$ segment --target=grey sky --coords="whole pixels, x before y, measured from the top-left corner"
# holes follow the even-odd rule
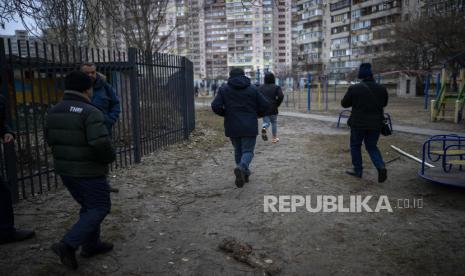
[[[20,19],[16,17],[15,20],[17,21],[12,21],[8,23],[5,23],[5,29],[0,28],[0,35],[13,35],[16,29],[17,30],[25,30],[25,28],[22,23]],[[32,19],[28,18],[26,18],[26,21],[33,23]]]

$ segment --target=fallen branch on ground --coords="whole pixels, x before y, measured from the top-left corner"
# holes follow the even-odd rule
[[[280,269],[271,259],[264,256],[260,256],[253,252],[252,246],[246,243],[242,243],[231,237],[230,238],[226,238],[220,243],[219,248],[223,251],[230,253],[233,258],[238,261],[246,264],[254,268],[260,269],[267,275],[276,275],[280,273]]]

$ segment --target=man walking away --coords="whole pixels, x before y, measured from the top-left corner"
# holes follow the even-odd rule
[[[233,170],[236,177],[235,183],[238,188],[243,187],[244,183],[248,182],[251,173],[249,167],[254,155],[254,150],[258,133],[258,116],[263,116],[269,107],[267,100],[258,91],[256,87],[252,86],[250,80],[241,68],[235,68],[230,71],[230,77],[226,85],[221,86],[216,96],[211,105],[213,111],[218,115],[224,117],[225,136],[230,138],[235,152],[235,158],[236,168]]]
[[[270,104],[270,109],[264,114],[263,121],[261,133],[262,139],[266,142],[268,139],[267,134],[267,130],[271,123],[272,129],[272,143],[280,142],[277,136],[277,124],[278,108],[281,104],[284,98],[284,95],[282,91],[281,87],[275,84],[275,77],[273,73],[267,71],[264,78],[265,83],[259,87],[259,92],[263,94]]]
[[[106,126],[108,130],[110,137],[112,137],[113,127],[117,121],[119,117],[121,111],[120,106],[120,101],[115,91],[110,84],[106,81],[104,76],[99,73],[97,73],[95,64],[91,63],[83,63],[81,66],[81,71],[87,74],[93,81],[93,95],[91,100],[93,105],[99,108],[103,112]],[[116,193],[120,191],[116,188],[110,186],[110,192]]]
[[[347,108],[352,107],[352,112],[347,124],[351,127],[350,146],[352,159],[353,169],[345,173],[353,176],[361,178],[363,173],[363,166],[361,148],[363,142],[375,167],[378,169],[378,182],[384,182],[387,178],[387,171],[381,154],[377,146],[384,117],[384,107],[386,107],[388,102],[388,94],[386,88],[378,84],[374,81],[370,63],[362,63],[359,69],[358,78],[361,79],[361,83],[350,86],[346,94],[341,102],[342,107]]]
[[[34,237],[35,233],[34,231],[15,229],[14,224],[14,216],[11,196],[11,192],[4,181],[3,169],[0,172],[0,244],[12,243],[22,241]],[[14,135],[12,130],[7,124],[7,100],[0,94],[0,138],[3,143],[13,143],[14,139]]]
[[[72,196],[81,206],[79,219],[71,228],[60,242],[53,245],[52,249],[60,258],[63,264],[73,269],[77,269],[77,264],[74,252],[82,245],[81,256],[88,257],[107,252],[113,249],[113,244],[100,241],[100,225],[110,210],[111,204],[109,188],[106,176],[109,169],[109,164],[115,160],[115,154],[102,112],[91,104],[93,80],[83,72],[75,71],[67,75],[65,79],[65,91],[63,100],[51,109],[48,114],[46,124],[46,141],[52,149],[56,173],[61,177],[63,183],[67,188]]]

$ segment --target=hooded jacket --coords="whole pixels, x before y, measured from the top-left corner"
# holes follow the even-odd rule
[[[66,90],[62,100],[48,112],[46,123],[45,138],[48,144],[52,149],[56,173],[60,175],[76,177],[99,177],[104,176],[108,173],[109,169],[108,165],[115,160],[115,153],[106,127],[104,123],[104,118],[102,113],[98,108],[94,107],[86,96],[79,92]]]
[[[111,134],[113,126],[118,119],[121,111],[120,106],[120,102],[118,97],[115,91],[106,81],[103,75],[97,73],[97,77],[94,84],[93,89],[92,104],[98,108],[103,112],[105,123],[110,134]]]
[[[263,116],[269,107],[269,103],[262,94],[258,92],[257,88],[251,85],[250,79],[243,75],[242,75],[229,78],[227,84],[220,87],[216,96],[211,105],[213,111],[218,115],[224,117],[224,121],[225,135],[232,138],[237,137],[249,137],[258,135],[258,117]]]
[[[272,73],[268,73],[266,74],[265,75],[265,84],[261,85],[259,88],[259,92],[263,94],[270,104],[270,107],[265,114],[265,116],[273,115],[277,115],[278,113],[278,109],[282,102],[284,98],[284,95],[282,91],[281,87],[275,84],[275,77]]]
[[[386,88],[378,84],[372,79],[362,81],[363,83],[356,84],[349,87],[347,92],[341,102],[342,107],[347,108],[352,107],[351,115],[349,119],[350,121],[350,127],[356,129],[380,130],[384,119],[384,113],[383,109],[387,106],[388,100],[388,94]]]

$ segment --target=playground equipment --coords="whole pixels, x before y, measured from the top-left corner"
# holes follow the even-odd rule
[[[460,136],[456,134],[449,134],[447,135],[436,135],[429,138],[423,145],[422,152],[421,167],[419,172],[419,176],[427,180],[434,182],[438,184],[456,186],[461,187],[465,187],[465,136]],[[433,163],[433,167],[427,163],[429,162]]]
[[[463,115],[463,111],[465,103],[465,69],[460,69],[460,72],[456,80],[458,88],[458,92],[452,92],[448,91],[452,85],[452,81],[449,80],[446,69],[442,69],[440,87],[439,93],[437,95],[436,99],[431,100],[431,121],[435,122],[439,120],[452,120],[456,123],[459,123],[462,119]]]
[[[337,129],[338,128],[340,127],[340,123],[342,118],[349,118],[351,114],[351,110],[347,109],[343,110],[342,110],[339,114],[337,125]],[[389,113],[384,113],[384,116],[386,120],[387,120],[392,131],[393,131],[392,122],[391,117]]]

